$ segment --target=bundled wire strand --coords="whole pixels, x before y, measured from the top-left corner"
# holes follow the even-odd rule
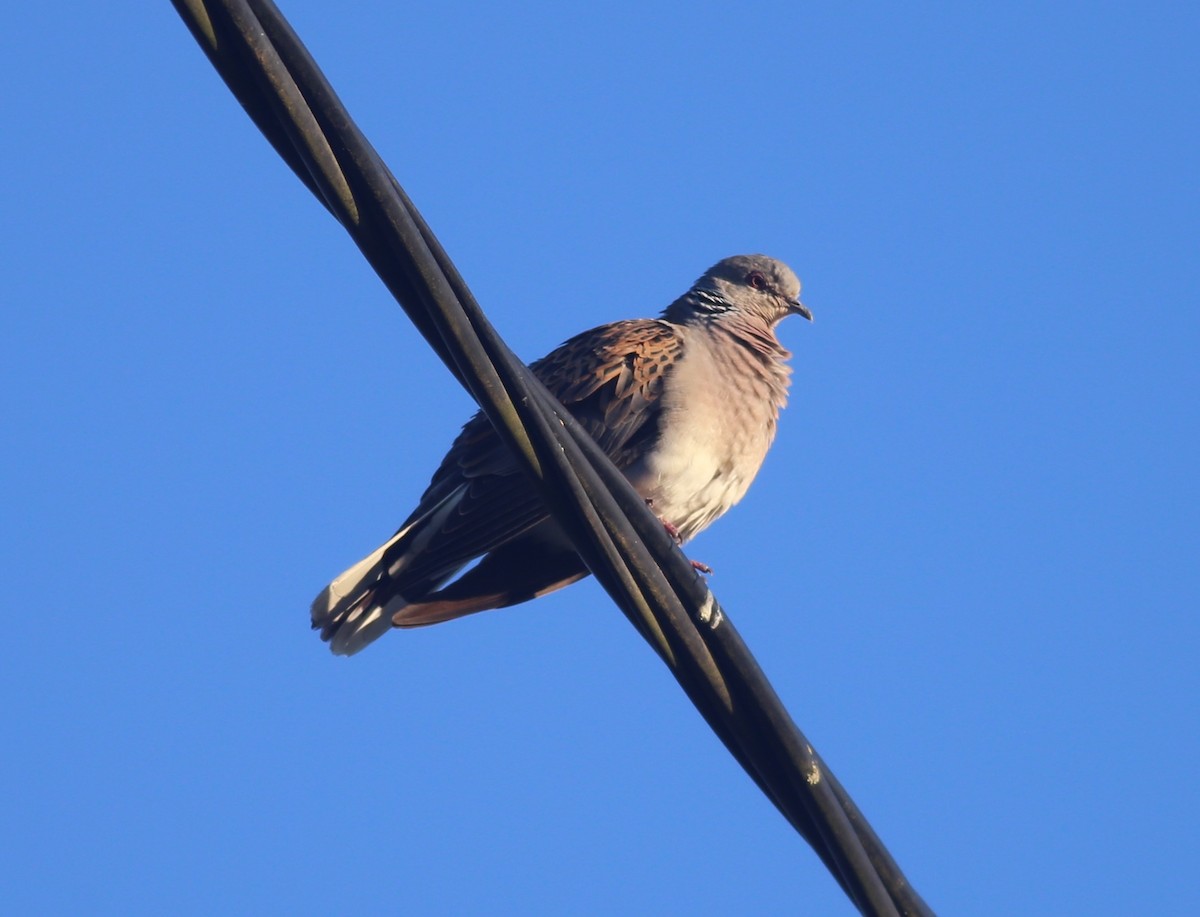
[[[172,0],[176,8],[230,90],[283,159],[347,231],[432,348],[483,409],[501,437],[533,477],[556,520],[570,536],[585,563],[646,641],[662,658],[710,726],[767,797],[810,844],[855,905],[864,915],[931,914],[835,777],[798,730],[719,603],[643,501],[595,443],[498,338],[451,261],[396,180],[355,125],[301,42],[271,0]]]

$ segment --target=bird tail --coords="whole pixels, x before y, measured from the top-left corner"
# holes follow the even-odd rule
[[[480,562],[446,586],[439,588],[473,558],[444,552],[431,559],[428,552],[468,489],[465,483],[408,522],[386,543],[332,581],[315,599],[311,609],[312,623],[336,655],[354,655],[394,627],[409,628],[430,625],[479,612],[521,603],[561,588],[586,576],[589,571],[557,525],[535,515],[526,531],[487,551]]]
[[[387,611],[390,604],[404,605],[404,599],[394,592],[384,601],[382,586],[386,577],[385,556],[409,531],[405,528],[377,550],[339,575],[314,600],[311,607],[312,627],[321,631],[321,638],[329,642],[331,651],[337,655],[354,655],[392,628],[391,614]]]
[[[416,590],[419,595],[452,573],[465,561],[453,562],[446,568],[418,573],[411,567],[467,490],[463,484],[420,515],[410,519],[394,536],[374,552],[339,575],[316,597],[311,607],[312,628],[320,630],[322,639],[329,642],[331,651],[337,655],[354,655],[393,627],[392,615],[409,604],[402,591]]]

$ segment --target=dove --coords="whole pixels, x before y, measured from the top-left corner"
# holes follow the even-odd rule
[[[630,319],[607,324],[575,336],[529,368],[583,426],[682,545],[744,497],[772,443],[788,390],[790,353],[777,341],[776,325],[789,315],[813,316],[800,299],[801,282],[786,264],[763,255],[739,255],[719,261],[655,319]],[[332,581],[311,604],[311,625],[336,655],[353,655],[391,629],[428,625],[528,601],[578,581],[590,572],[539,496],[533,483],[481,412],[469,420],[451,446],[411,515],[387,542]]]

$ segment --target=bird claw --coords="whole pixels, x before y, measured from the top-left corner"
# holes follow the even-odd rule
[[[679,529],[671,523],[665,520],[661,520],[664,528],[667,533],[675,542],[677,546],[682,546],[683,542],[683,537]]]
[[[676,545],[681,547],[684,541],[683,537],[677,526],[662,517],[658,517],[661,524],[668,535],[675,541]],[[710,576],[713,572],[712,568],[702,562],[694,560],[690,560],[691,565],[697,572]],[[645,499],[646,505],[653,510],[653,499]]]
[[[681,532],[674,524],[663,518],[656,515],[663,527],[665,531],[675,542],[677,546],[682,546],[683,542],[683,538]],[[647,497],[645,500],[647,507],[653,509],[653,499]]]

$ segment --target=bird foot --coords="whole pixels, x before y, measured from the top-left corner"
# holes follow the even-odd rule
[[[663,518],[655,513],[665,531],[675,542],[677,546],[682,546],[683,542],[683,538],[681,532],[674,524]],[[646,505],[653,510],[653,499],[647,497],[645,500]]]
[[[675,541],[676,545],[681,547],[684,541],[683,537],[677,526],[662,517],[658,517],[661,524],[668,535]],[[694,560],[690,560],[692,567],[701,574],[710,575],[713,573],[712,568],[702,562]],[[647,506],[653,509],[653,499],[646,499],[645,501]]]

